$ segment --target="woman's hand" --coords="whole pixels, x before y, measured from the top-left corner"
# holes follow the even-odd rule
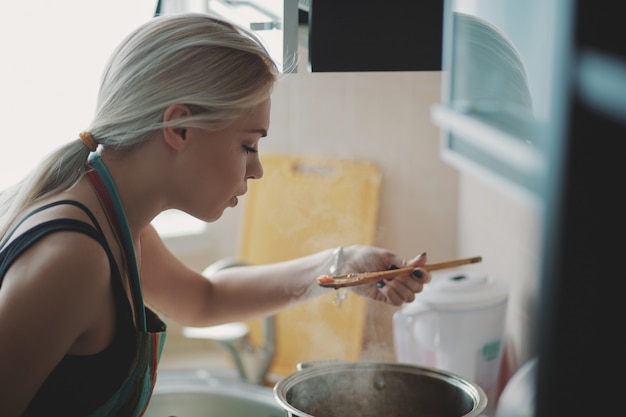
[[[399,306],[407,302],[412,302],[415,298],[415,294],[421,292],[425,283],[431,282],[431,275],[429,271],[418,267],[426,264],[426,253],[422,253],[407,262],[385,249],[367,246],[356,245],[344,248],[339,264],[338,274],[357,272],[372,272],[405,267],[417,267],[413,273],[402,275],[376,282],[350,287],[350,290],[364,297],[395,306]]]

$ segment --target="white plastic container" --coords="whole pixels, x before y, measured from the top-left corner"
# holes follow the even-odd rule
[[[486,412],[490,416],[497,399],[497,385],[501,362],[508,292],[507,288],[484,273],[456,269],[439,273],[433,273],[433,279],[417,297],[415,301],[406,305],[393,315],[393,329],[396,358],[398,362],[426,366],[454,373],[479,385],[485,392],[490,402]]]

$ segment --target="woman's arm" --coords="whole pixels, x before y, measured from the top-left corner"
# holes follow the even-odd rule
[[[327,274],[335,260],[334,247],[308,256],[274,264],[233,267],[216,272],[212,277],[206,277],[186,266],[169,251],[151,225],[141,236],[142,284],[146,303],[162,314],[172,318],[180,324],[190,326],[206,326],[248,319],[274,313],[286,307],[335,290],[318,287],[316,277]],[[375,283],[352,288],[360,295],[396,306],[414,299],[416,293],[421,291],[424,283],[430,282],[430,274],[425,269],[422,278],[407,275],[389,280],[383,288],[378,288]],[[386,270],[391,265],[403,266],[403,261],[391,252],[380,248],[356,245],[344,248],[338,273]],[[411,265],[423,265],[427,260],[423,256],[412,261]]]

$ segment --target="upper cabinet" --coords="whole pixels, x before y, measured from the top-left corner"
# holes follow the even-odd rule
[[[310,0],[308,6],[308,14],[306,23],[308,27],[308,69],[312,72],[381,71],[441,71],[442,50],[443,0],[397,0],[392,2],[380,1],[346,0]]]
[[[494,184],[501,185],[503,191],[530,198],[535,201],[544,195],[549,171],[546,157],[557,145],[552,138],[558,137],[564,105],[563,101],[570,50],[569,46],[571,6],[567,0],[552,1],[536,0],[446,0],[444,14],[443,73],[443,89],[442,103],[433,108],[433,120],[441,129],[442,158],[460,170],[474,174]]]
[[[296,72],[298,58],[307,60],[307,67],[310,72],[381,71],[441,71],[443,10],[443,0],[400,0],[390,3],[384,1],[338,0],[159,0],[159,14],[167,14],[191,11],[214,13],[255,31],[265,44],[282,72]],[[299,55],[297,45],[306,46],[307,54]]]

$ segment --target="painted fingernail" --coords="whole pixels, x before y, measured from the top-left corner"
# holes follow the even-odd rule
[[[417,278],[422,278],[424,274],[423,273],[420,269],[414,269],[411,274]]]
[[[409,261],[409,263],[412,263],[417,261],[422,258],[426,256],[426,252],[421,252]]]
[[[378,281],[376,285],[377,285],[377,288],[382,288],[386,286],[385,282],[381,280],[382,281]],[[393,264],[389,266],[388,269],[389,270],[399,269],[399,267]]]

